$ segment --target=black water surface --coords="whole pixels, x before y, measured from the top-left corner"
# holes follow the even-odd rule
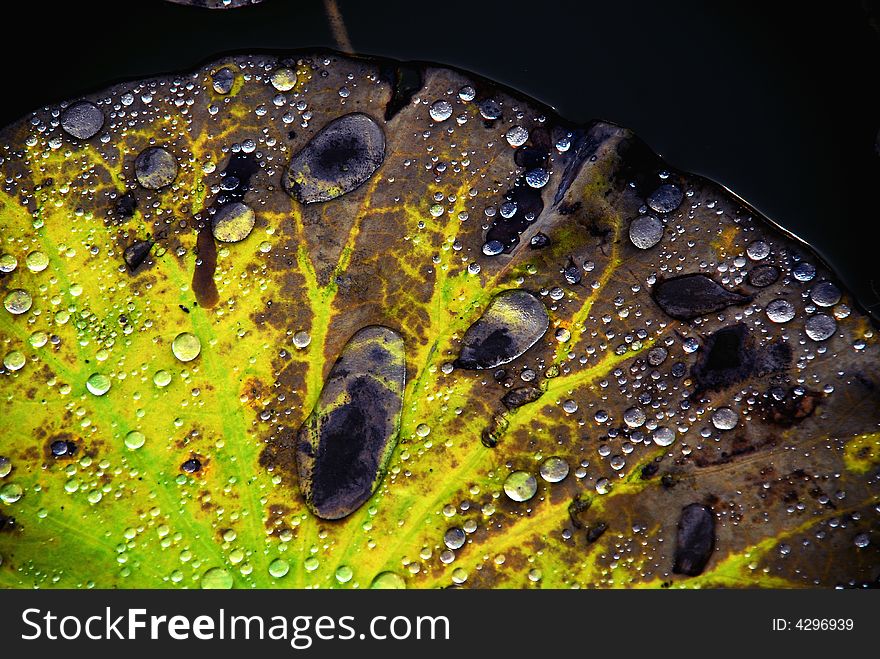
[[[640,2],[633,0],[524,2],[517,0],[483,0],[468,3],[406,0],[338,0],[353,46],[360,53],[450,64],[494,79],[547,103],[571,120],[607,119],[634,130],[673,165],[718,180],[822,253],[864,305],[880,315],[880,216],[876,199],[880,191],[880,95],[880,1],[839,0],[832,3],[750,3],[739,0]],[[209,11],[153,0],[103,2],[79,0],[60,3],[8,3],[6,29],[21,25],[27,48],[16,38],[0,39],[0,52],[6,62],[0,120],[5,125],[34,108],[128,79],[191,69],[223,52],[335,46],[319,0],[265,0],[262,4],[237,10]]]

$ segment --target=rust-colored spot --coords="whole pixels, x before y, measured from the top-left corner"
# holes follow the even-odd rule
[[[216,305],[219,300],[219,294],[213,278],[217,262],[217,252],[215,240],[210,230],[206,228],[198,231],[197,244],[197,251],[198,257],[192,279],[192,289],[199,304],[205,308],[210,308]]]

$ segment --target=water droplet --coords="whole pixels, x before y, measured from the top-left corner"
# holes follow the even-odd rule
[[[446,120],[453,114],[453,106],[447,101],[443,99],[436,101],[430,106],[429,113],[432,119],[436,122],[441,122]]]
[[[810,294],[811,300],[820,307],[829,307],[838,303],[841,298],[841,292],[834,283],[826,281],[818,284],[814,286]]]
[[[777,281],[779,277],[779,270],[775,266],[769,265],[765,265],[756,267],[749,271],[748,276],[749,283],[753,286],[761,288],[771,285]]]
[[[226,67],[224,67],[213,73],[212,78],[212,86],[215,92],[222,95],[228,94],[231,90],[234,84],[235,79],[235,75],[233,71]]]
[[[487,120],[494,120],[500,118],[502,113],[501,107],[499,103],[493,99],[486,99],[478,103],[479,110],[482,117]]]
[[[178,172],[178,165],[173,155],[165,149],[160,147],[150,147],[141,152],[135,160],[135,175],[138,182],[141,186],[148,189],[157,190],[166,186],[173,182]]]
[[[487,256],[494,256],[500,254],[504,249],[503,245],[500,241],[496,240],[491,240],[482,245],[482,252]]]
[[[285,190],[303,204],[328,201],[353,191],[370,178],[383,162],[385,157],[385,136],[380,126],[370,117],[361,113],[353,113],[341,117],[331,122],[316,135],[293,157],[284,179]]]
[[[255,224],[255,213],[249,206],[241,202],[232,202],[225,205],[216,212],[211,221],[212,232],[215,239],[221,242],[232,243],[240,242],[249,236]]]
[[[770,247],[765,241],[758,240],[749,244],[746,250],[746,254],[751,260],[756,261],[766,258],[770,253]]]
[[[111,387],[111,379],[102,373],[94,373],[86,380],[86,387],[90,393],[96,396],[101,396],[107,393]]]
[[[658,244],[661,240],[663,235],[664,229],[662,221],[655,217],[650,215],[637,217],[630,223],[629,232],[629,236],[631,241],[634,246],[640,249],[648,249]]]
[[[431,432],[431,428],[427,424],[421,423],[416,428],[416,435],[423,438],[428,436]]]
[[[371,589],[406,589],[406,582],[401,576],[394,572],[387,571],[378,574],[373,580],[370,586]]]
[[[725,431],[734,429],[737,425],[739,417],[736,411],[727,407],[721,407],[713,412],[711,419],[713,424],[716,429]]]
[[[346,565],[340,565],[335,572],[335,577],[338,582],[342,584],[348,583],[353,577],[353,572],[352,568]]]
[[[44,252],[35,251],[28,254],[26,258],[26,265],[31,272],[42,272],[48,267],[49,263],[48,257]]]
[[[518,147],[524,144],[529,139],[529,132],[523,126],[516,125],[507,130],[505,135],[507,142],[513,147]]]
[[[539,472],[542,478],[549,483],[555,483],[560,482],[565,479],[569,472],[570,468],[566,460],[557,456],[551,456],[541,464]]]
[[[293,337],[293,345],[298,349],[304,349],[309,345],[311,341],[311,337],[309,333],[303,330],[300,330],[295,333]]]
[[[476,95],[475,89],[471,86],[463,86],[459,91],[459,98],[463,101],[468,102],[473,101]]]
[[[597,494],[604,495],[609,493],[612,488],[612,484],[608,478],[602,477],[597,480],[595,487]]]
[[[289,91],[295,87],[298,79],[295,71],[289,68],[281,68],[274,71],[271,76],[271,84],[277,91],[282,92]]]
[[[646,414],[639,408],[629,408],[624,412],[623,419],[626,425],[630,428],[637,428],[642,426],[646,420]]]
[[[664,184],[659,187],[648,197],[647,202],[648,206],[657,213],[668,213],[675,210],[681,205],[683,198],[683,193],[677,186],[670,184]]]
[[[232,574],[224,568],[216,567],[208,570],[203,574],[201,581],[201,589],[232,589],[234,582]]]
[[[277,558],[270,563],[268,569],[270,575],[275,578],[282,578],[288,574],[290,567],[289,562],[281,558]]]
[[[71,105],[61,116],[60,122],[63,130],[73,137],[80,139],[87,139],[93,137],[102,127],[104,123],[104,116],[100,109],[90,102],[83,101]]]
[[[172,378],[171,374],[165,370],[159,370],[154,374],[153,381],[155,385],[159,387],[164,387],[171,383]]]
[[[9,504],[15,503],[20,500],[23,495],[23,488],[19,485],[15,483],[9,483],[4,485],[0,490],[0,501]]]
[[[201,343],[198,337],[188,332],[184,332],[177,335],[172,343],[172,352],[177,359],[182,362],[188,362],[193,360],[200,355],[201,347]]]
[[[9,313],[15,315],[19,315],[27,312],[32,307],[32,299],[30,294],[26,291],[22,289],[12,289],[4,299],[4,306]]]
[[[815,266],[807,262],[800,262],[794,267],[793,272],[794,277],[799,281],[804,282],[810,281],[815,277],[816,271]]]
[[[14,271],[18,264],[17,260],[14,255],[8,254],[2,254],[0,257],[0,273],[9,273]]]
[[[145,435],[141,432],[137,430],[133,430],[128,433],[124,439],[124,443],[127,448],[131,450],[137,450],[144,446],[146,439]]]
[[[6,457],[0,456],[0,478],[4,478],[10,474],[12,469],[12,464],[10,459]]]
[[[538,189],[544,187],[549,182],[550,174],[545,168],[535,168],[528,171],[525,176],[526,183],[532,188]]]
[[[518,502],[523,502],[531,499],[537,493],[537,481],[530,473],[523,471],[513,471],[505,480],[503,487],[505,494],[512,500]]]
[[[660,345],[651,349],[648,354],[648,361],[651,366],[660,366],[666,359],[668,355],[668,351]]]
[[[793,319],[796,313],[794,305],[786,299],[777,299],[769,302],[765,310],[767,316],[773,323],[786,323]]]
[[[571,414],[575,413],[578,409],[578,405],[575,401],[571,399],[567,399],[562,403],[563,410],[567,413]]]
[[[823,341],[829,339],[835,332],[837,328],[836,321],[830,316],[819,313],[808,318],[805,324],[805,330],[808,337],[815,341]]]
[[[865,548],[869,546],[870,542],[870,537],[868,533],[861,533],[855,536],[854,543],[858,548]]]
[[[675,432],[669,427],[662,426],[656,429],[652,434],[652,439],[657,446],[665,447],[671,445],[675,440]]]
[[[462,547],[466,541],[466,534],[464,530],[458,527],[453,527],[448,529],[444,535],[444,543],[450,550],[456,550]]]
[[[26,360],[25,355],[19,351],[11,351],[4,357],[3,364],[10,371],[17,371],[24,367]]]

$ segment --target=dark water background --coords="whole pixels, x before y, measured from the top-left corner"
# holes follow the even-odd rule
[[[354,49],[359,53],[439,62],[470,70],[517,89],[552,106],[570,120],[606,119],[632,129],[674,166],[707,176],[725,185],[781,225],[809,242],[826,258],[865,307],[880,316],[880,145],[880,1],[844,0],[823,3],[747,2],[723,0],[648,2],[617,0],[571,2],[363,0],[338,0]],[[211,11],[172,4],[162,0],[68,1],[61,3],[15,2],[16,19],[6,21],[0,47],[4,69],[0,122],[6,124],[38,106],[70,98],[122,80],[191,69],[223,52],[335,46],[320,0],[266,0],[263,4],[236,10]],[[13,34],[20,29],[27,47]]]

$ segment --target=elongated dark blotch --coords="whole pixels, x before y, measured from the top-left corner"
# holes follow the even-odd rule
[[[677,539],[674,561],[673,573],[691,576],[696,576],[702,573],[712,554],[715,543],[715,516],[710,507],[694,503],[683,508],[678,524]]]
[[[300,487],[308,507],[318,517],[330,520],[343,518],[356,510],[368,500],[378,486],[398,437],[406,375],[404,342],[400,335],[388,327],[370,326],[360,330],[351,337],[329,373],[316,406],[299,431],[296,446],[296,456]]]
[[[532,293],[519,289],[508,289],[495,296],[480,319],[470,326],[463,336],[460,354],[455,366],[467,369],[483,369],[492,368],[509,362],[519,357],[543,337],[549,327],[549,316],[543,303]]]
[[[374,119],[364,113],[352,113],[334,120],[328,124],[303,147],[293,158],[284,179],[284,187],[293,197],[304,204],[328,201],[353,191],[369,179],[385,159],[385,138],[383,130]]]
[[[751,300],[750,296],[740,294],[725,288],[706,275],[697,273],[684,275],[662,281],[653,288],[652,295],[653,299],[667,315],[679,320],[690,320],[725,308],[729,306],[743,304]]]

